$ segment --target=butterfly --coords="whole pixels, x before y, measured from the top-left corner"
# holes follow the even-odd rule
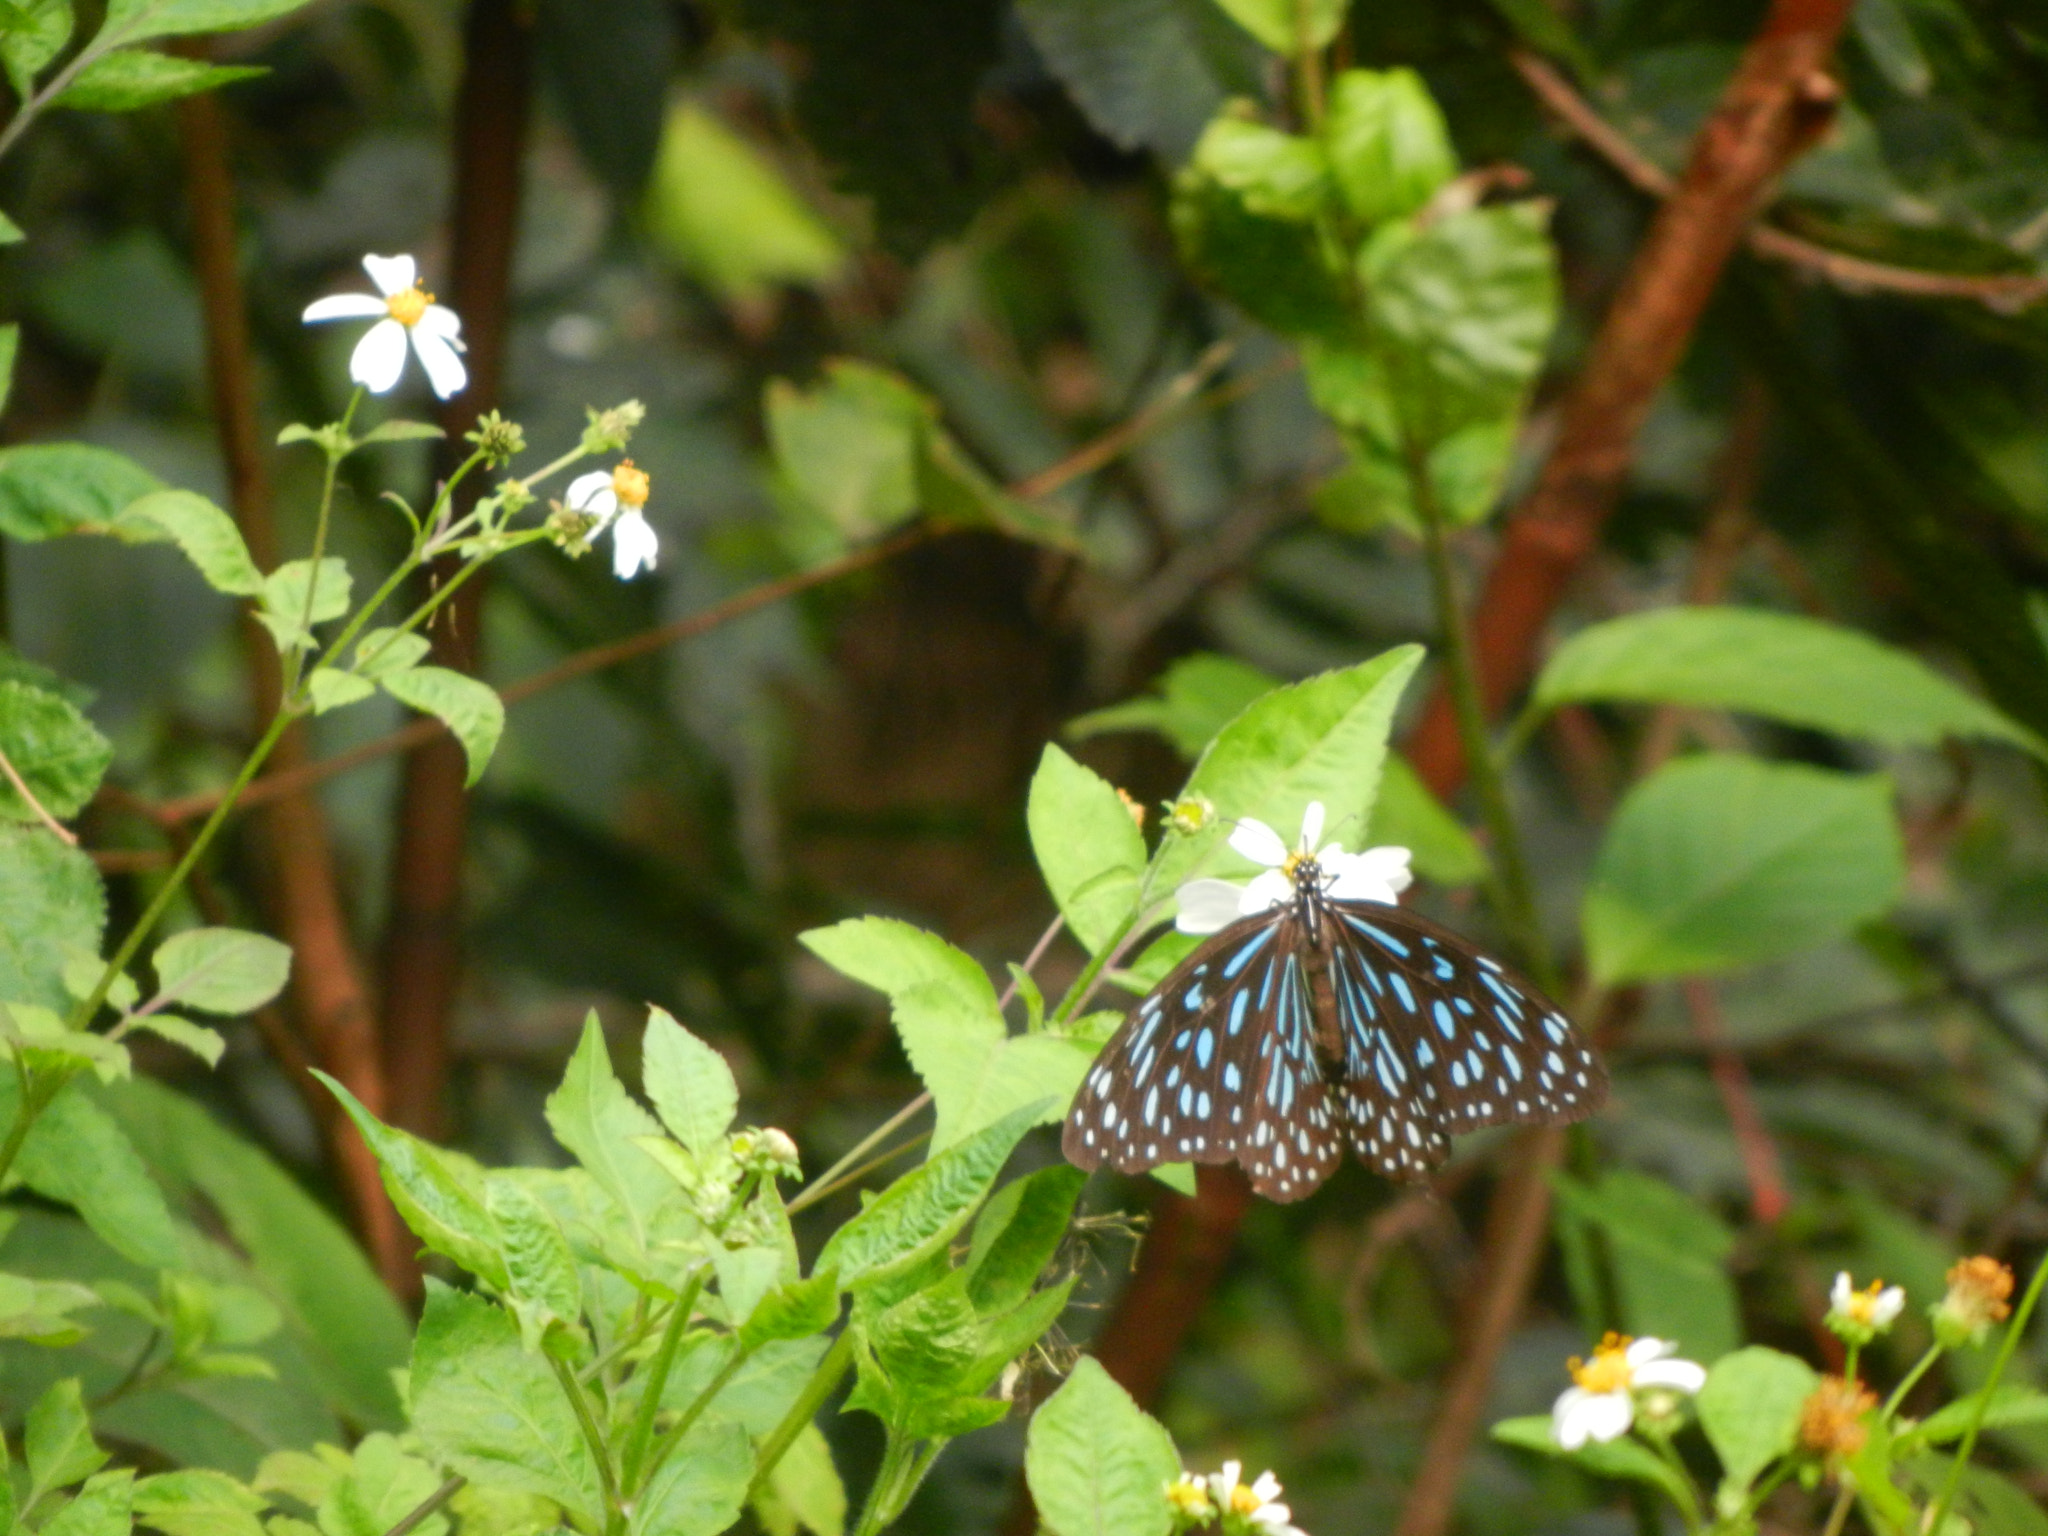
[[[1210,936],[1135,1007],[1088,1072],[1065,1121],[1062,1146],[1070,1163],[1137,1173],[1168,1162],[1241,1163],[1259,1195],[1277,1202],[1298,1201],[1336,1169],[1347,1147],[1387,1178],[1417,1183],[1448,1156],[1450,1135],[1498,1124],[1555,1124],[1585,1119],[1605,1100],[1608,1074],[1563,1016],[1534,986],[1451,931],[1396,904],[1409,879],[1406,849],[1378,848],[1347,855],[1337,843],[1317,850],[1325,809],[1312,802],[1294,850],[1261,821],[1239,821],[1231,846],[1268,869],[1246,885],[1202,879],[1181,887],[1179,927]]]

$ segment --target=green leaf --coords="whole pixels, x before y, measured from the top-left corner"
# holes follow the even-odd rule
[[[1341,31],[1351,0],[1216,0],[1223,10],[1265,47],[1290,59],[1308,50],[1317,50],[1327,47]]]
[[[374,695],[376,685],[361,676],[329,667],[322,667],[313,671],[306,679],[306,691],[316,714],[322,715],[361,701]]]
[[[739,1516],[753,1471],[753,1451],[745,1428],[734,1419],[707,1413],[693,1425],[650,1481],[635,1505],[627,1527],[630,1536],[715,1536],[731,1527]]]
[[[1713,1365],[1695,1402],[1701,1425],[1722,1464],[1726,1486],[1745,1492],[1767,1466],[1792,1450],[1797,1442],[1802,1407],[1819,1383],[1818,1374],[1802,1360],[1762,1346],[1749,1346],[1725,1355]]]
[[[21,327],[16,321],[0,325],[0,411],[4,411],[11,394],[11,390],[19,348]],[[0,247],[11,242],[6,239],[6,228],[11,226],[11,221],[7,221],[4,214],[0,214]],[[4,49],[5,39],[0,37],[0,49]],[[21,237],[20,232],[15,230],[16,241]]]
[[[74,21],[70,0],[13,0],[13,14],[0,34],[0,64],[18,100],[27,100],[34,92],[35,77],[57,57],[71,37]]]
[[[1369,846],[1390,845],[1410,848],[1413,868],[1423,878],[1445,886],[1467,886],[1484,880],[1488,866],[1484,853],[1465,827],[1437,800],[1403,756],[1389,752],[1384,762],[1379,794],[1372,809],[1369,834],[1363,841]]]
[[[1006,1311],[1023,1302],[1067,1235],[1075,1203],[1087,1177],[1076,1168],[1060,1164],[1012,1181],[992,1195],[977,1219],[964,1271],[968,1280],[968,1294],[978,1311],[986,1316]]]
[[[270,631],[281,653],[312,646],[317,642],[308,624],[317,624],[337,618],[348,612],[353,581],[343,558],[330,556],[321,560],[316,583],[310,561],[297,559],[281,566],[264,580],[257,619]],[[309,612],[308,587],[314,588]]]
[[[0,534],[30,542],[72,532],[134,534],[115,526],[121,510],[140,497],[163,488],[160,482],[125,455],[80,443],[27,444],[0,450]]]
[[[418,665],[431,652],[431,642],[419,633],[390,627],[378,627],[365,632],[356,643],[354,672],[358,677],[374,682],[393,674],[409,670]]]
[[[1055,744],[1047,744],[1031,784],[1027,810],[1028,832],[1046,884],[1073,934],[1092,955],[1110,942],[1133,912],[1148,856],[1144,840],[1127,804],[1109,782],[1071,758]]]
[[[345,1472],[333,1479],[325,1497],[318,1502],[318,1523],[323,1536],[382,1536],[433,1494],[443,1479],[430,1464],[404,1451],[397,1437],[380,1431],[367,1436],[355,1446]],[[449,1522],[438,1512],[412,1528],[422,1536],[443,1536]]]
[[[144,50],[122,50],[106,54],[90,63],[51,104],[77,110],[125,112],[206,91],[230,82],[268,73],[264,68],[244,66],[219,66]]]
[[[432,440],[439,440],[447,436],[442,428],[434,424],[400,419],[390,419],[378,424],[355,440],[359,447],[379,443]]]
[[[63,697],[20,681],[0,681],[0,749],[44,812],[60,821],[75,816],[93,796],[112,759],[113,746],[78,709]],[[42,818],[7,778],[0,778],[0,818],[38,823]]]
[[[1155,888],[1169,891],[1223,856],[1244,863],[1225,846],[1230,822],[1246,817],[1264,820],[1291,843],[1308,803],[1319,800],[1326,806],[1328,835],[1350,847],[1357,841],[1374,801],[1395,705],[1422,655],[1420,646],[1397,647],[1355,667],[1322,674],[1264,695],[1219,734],[1193,770],[1185,792],[1206,795],[1219,812],[1218,824],[1201,834],[1172,840],[1162,852]]]
[[[135,1472],[131,1469],[124,1468],[98,1474],[87,1480],[82,1489],[60,1510],[41,1524],[39,1536],[130,1536],[132,1526]]]
[[[504,727],[504,706],[497,692],[488,685],[462,672],[434,666],[419,666],[380,677],[381,685],[396,698],[413,708],[440,719],[462,745],[468,766],[465,784],[472,786],[480,779],[493,754]]]
[[[411,1364],[410,1389],[413,1424],[430,1455],[484,1487],[542,1495],[564,1506],[584,1529],[598,1528],[602,1506],[597,1471],[571,1408],[544,1360],[522,1348],[517,1326],[505,1312],[476,1296],[455,1291],[430,1277]]]
[[[830,1445],[815,1423],[805,1425],[769,1474],[767,1488],[756,1494],[755,1511],[768,1536],[794,1536],[799,1527],[818,1536],[843,1536],[848,1504],[845,1488],[832,1459]]]
[[[983,1198],[1025,1131],[1038,1121],[1044,1106],[1035,1104],[1018,1109],[890,1185],[876,1200],[833,1234],[817,1257],[815,1269],[836,1271],[842,1287],[872,1286],[905,1272],[943,1248],[962,1227]]]
[[[98,954],[105,917],[105,893],[89,855],[65,844],[40,827],[0,825],[0,998],[66,1011],[72,1003],[62,978],[67,955],[80,952]]]
[[[314,1073],[339,1099],[379,1162],[384,1182],[401,1217],[427,1247],[451,1259],[502,1291],[511,1284],[501,1250],[502,1237],[486,1206],[484,1190],[473,1165],[399,1129],[382,1124],[338,1081],[315,1069]]]
[[[259,1516],[267,1501],[224,1472],[208,1469],[190,1469],[144,1477],[135,1484],[134,1505],[137,1522],[174,1536],[266,1536]]]
[[[231,515],[206,498],[189,490],[161,490],[137,498],[120,510],[119,525],[149,525],[174,541],[215,590],[239,596],[255,596],[263,590],[264,582]]]
[[[217,1066],[225,1047],[224,1037],[214,1028],[203,1026],[168,1013],[154,1013],[131,1017],[129,1029],[145,1031],[173,1043],[199,1057],[209,1066]]]
[[[677,1200],[676,1185],[634,1140],[659,1134],[656,1119],[629,1096],[614,1074],[601,1029],[593,1012],[586,1017],[583,1033],[560,1086],[546,1101],[546,1119],[557,1139],[615,1201],[641,1254],[652,1252],[654,1232],[661,1208]]]
[[[1608,826],[1584,902],[1582,919],[1590,965],[1600,985],[1727,970],[1775,959],[1842,935],[1889,908],[1903,883],[1903,852],[1887,779],[1715,754],[1676,760],[1632,788]]]
[[[664,1125],[692,1153],[703,1157],[720,1148],[737,1111],[738,1091],[730,1068],[721,1054],[692,1034],[664,1010],[651,1006],[642,1048],[642,1072],[645,1089]]]
[[[1221,730],[1260,697],[1282,685],[1282,679],[1233,657],[1197,652],[1173,662],[1152,685],[1153,693],[1080,716],[1069,722],[1063,733],[1074,740],[1121,730],[1154,730],[1164,736],[1184,758],[1194,760]]]
[[[24,1455],[29,1476],[29,1488],[21,1508],[28,1513],[45,1494],[81,1481],[104,1465],[109,1456],[95,1442],[79,1379],[66,1377],[47,1389],[28,1412],[24,1433]]]
[[[1144,1413],[1094,1358],[1082,1357],[1065,1384],[1031,1416],[1024,1464],[1028,1486],[1043,1523],[1056,1536],[1167,1536],[1174,1524],[1162,1487],[1180,1475],[1180,1460],[1164,1427]]]
[[[919,511],[918,467],[925,438],[933,426],[937,409],[928,398],[896,374],[863,362],[838,357],[827,362],[824,381],[808,393],[782,379],[770,381],[765,394],[766,423],[782,488],[851,541],[870,540]]]
[[[752,1308],[739,1332],[743,1347],[751,1349],[771,1341],[802,1339],[822,1332],[837,1319],[839,1308],[837,1275],[826,1269],[805,1280],[798,1281],[772,1289]]]
[[[302,8],[308,0],[109,0],[103,36],[130,43],[152,37],[244,30]]]
[[[1011,537],[1077,555],[1087,553],[1067,516],[1009,494],[970,458],[957,440],[935,425],[923,435],[917,481],[919,502],[935,528],[995,528]]]
[[[278,996],[290,975],[291,947],[260,933],[221,927],[205,927],[184,931],[163,942],[152,958],[163,1002],[214,1014],[235,1015],[250,1012]]]
[[[183,1256],[165,1201],[134,1147],[115,1122],[74,1085],[59,1092],[33,1124],[16,1158],[13,1174],[40,1196],[72,1206],[107,1246],[136,1263],[152,1269],[178,1266]],[[19,1077],[11,1071],[0,1071],[0,1126],[11,1127],[19,1109]]]
[[[0,1273],[0,1339],[21,1339],[49,1347],[61,1347],[76,1343],[86,1334],[85,1326],[68,1316],[72,1311],[104,1305],[96,1292],[86,1286],[67,1281],[41,1281],[18,1275]]]
[[[1982,1424],[1985,1429],[2007,1428],[2048,1423],[2048,1394],[2035,1388],[2007,1383],[1994,1388],[1984,1408]],[[1960,1439],[1974,1419],[1984,1395],[1980,1390],[1943,1405],[1912,1429],[1898,1436],[1902,1454],[1910,1447],[1945,1444]]]
[[[547,1324],[557,1321],[574,1327],[581,1315],[583,1304],[582,1282],[568,1240],[552,1213],[519,1180],[486,1174],[484,1185],[485,1209],[497,1232],[510,1301],[520,1320],[524,1340],[530,1349],[537,1349]]]
[[[1533,1415],[1497,1422],[1490,1432],[1496,1442],[1570,1462],[1594,1476],[1645,1483],[1658,1488],[1683,1510],[1693,1510],[1696,1501],[1688,1484],[1661,1457],[1637,1440],[1627,1437],[1605,1442],[1590,1442],[1575,1451],[1567,1451],[1556,1443],[1549,1415]]]
[[[1320,144],[1243,117],[1225,114],[1212,124],[1199,143],[1193,164],[1199,172],[1234,195],[1248,214],[1303,224],[1313,220],[1327,208],[1331,192],[1329,168]]]
[[[782,1268],[782,1256],[776,1249],[756,1244],[730,1250],[721,1245],[712,1251],[712,1261],[718,1277],[720,1298],[724,1302],[730,1323],[739,1324],[746,1322],[755,1308],[774,1286]]]
[[[830,1341],[816,1335],[803,1339],[766,1342],[753,1350],[712,1399],[712,1411],[740,1422],[752,1436],[764,1436],[780,1422],[808,1384]],[[696,1334],[671,1376],[663,1398],[663,1407],[680,1412],[696,1401],[730,1363],[738,1344],[732,1335]]]
[[[1716,606],[1670,608],[1614,619],[1577,632],[1550,657],[1536,686],[1533,703],[1547,710],[1572,702],[1612,701],[1675,704],[1756,714],[1789,724],[1895,745],[1932,746],[1948,736],[2002,740],[2047,757],[2048,744],[1998,709],[1961,689],[1909,654],[1850,629],[1800,615]]]
[[[1458,172],[1458,162],[1443,115],[1419,76],[1407,68],[1383,71],[1356,69],[1342,71],[1330,82],[1323,140],[1331,175],[1352,215],[1367,225],[1416,213]]]
[[[1633,1333],[1673,1340],[1687,1357],[1710,1362],[1738,1346],[1741,1336],[1738,1298],[1726,1266],[1735,1237],[1713,1212],[1668,1183],[1634,1170],[1614,1168],[1589,1184],[1562,1177],[1552,1179],[1563,1215],[1594,1224],[1606,1240],[1624,1326]]]
[[[68,1077],[88,1069],[105,1083],[130,1076],[133,1062],[127,1048],[108,1036],[70,1028],[65,1019],[53,1011],[32,1004],[0,1004],[0,1039],[10,1043],[14,1054],[33,1072],[56,1072]]]

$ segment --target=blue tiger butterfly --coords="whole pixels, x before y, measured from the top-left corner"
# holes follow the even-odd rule
[[[1449,930],[1395,904],[1408,879],[1405,850],[1375,849],[1351,856],[1334,844],[1317,852],[1324,808],[1311,804],[1294,851],[1261,822],[1240,821],[1231,845],[1269,869],[1245,886],[1205,879],[1181,890],[1182,927],[1211,936],[1137,1005],[1088,1071],[1064,1124],[1063,1151],[1077,1167],[1139,1172],[1170,1162],[1241,1163],[1259,1195],[1281,1203],[1306,1197],[1337,1168],[1346,1146],[1387,1178],[1418,1183],[1449,1155],[1449,1135],[1496,1124],[1576,1122],[1598,1110],[1608,1090],[1606,1069],[1538,989]]]

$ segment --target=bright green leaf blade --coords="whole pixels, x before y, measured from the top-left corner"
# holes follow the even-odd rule
[[[244,66],[219,66],[144,50],[117,50],[92,61],[51,104],[73,109],[112,112],[131,111],[213,89],[230,82],[267,73],[263,68]]]
[[[550,1319],[573,1325],[580,1319],[583,1299],[581,1281],[571,1246],[554,1216],[520,1181],[486,1174],[484,1185],[485,1208],[496,1230],[511,1298],[524,1323],[530,1317],[534,1325],[526,1338],[530,1346],[539,1344],[539,1331]]]
[[[1409,69],[1375,70],[1345,69],[1330,82],[1323,138],[1331,174],[1354,218],[1368,224],[1416,213],[1459,170],[1445,118],[1419,76]]]
[[[800,934],[798,940],[837,971],[895,998],[917,986],[932,985],[946,989],[963,1007],[993,1009],[996,995],[985,971],[973,959],[935,935],[898,920],[862,917]]]
[[[353,580],[343,559],[331,556],[322,559],[316,576],[309,560],[294,560],[279,567],[264,580],[257,618],[270,632],[280,651],[311,647],[316,640],[309,626],[335,619],[348,611]]]
[[[162,489],[161,482],[123,454],[80,443],[27,444],[0,450],[0,534],[31,542],[71,532],[127,532],[115,526],[121,512],[136,499]]]
[[[306,691],[316,714],[321,715],[357,703],[374,695],[376,686],[369,680],[352,673],[321,666],[306,678]]]
[[[443,1479],[428,1462],[405,1452],[395,1436],[381,1431],[365,1437],[354,1448],[347,1468],[318,1503],[319,1527],[324,1536],[383,1536],[430,1497]],[[421,1536],[444,1536],[449,1522],[438,1512],[411,1528]]]
[[[123,1468],[93,1476],[65,1506],[41,1525],[39,1536],[131,1536],[133,1517],[134,1470]]]
[[[846,1490],[832,1459],[830,1447],[818,1425],[806,1424],[770,1473],[768,1487],[756,1497],[756,1512],[772,1536],[791,1536],[799,1527],[815,1536],[843,1536],[848,1505]]]
[[[1094,1359],[1083,1356],[1066,1383],[1031,1416],[1024,1466],[1027,1482],[1043,1523],[1056,1536],[1166,1536],[1174,1525],[1163,1487],[1181,1473],[1179,1458],[1164,1427],[1148,1416]]]
[[[813,513],[850,541],[868,540],[900,523],[919,509],[918,466],[923,444],[935,421],[936,405],[899,375],[863,362],[842,358],[828,362],[823,383],[806,392],[784,380],[771,381],[764,396],[767,427],[782,486]]]
[[[479,1297],[455,1291],[429,1278],[425,1306],[413,1352],[410,1382],[414,1426],[431,1455],[486,1488],[542,1495],[566,1507],[584,1529],[599,1527],[602,1504],[597,1471],[571,1408],[543,1359],[523,1349],[516,1324],[504,1311]]]
[[[365,631],[355,645],[355,674],[373,682],[392,674],[410,669],[426,659],[431,650],[431,641],[414,631],[404,631],[391,627],[379,627]]]
[[[741,1510],[753,1469],[752,1448],[745,1428],[736,1420],[708,1413],[695,1423],[649,1482],[643,1495],[638,1499],[627,1527],[629,1536],[716,1536],[733,1525]]]
[[[1445,886],[1472,885],[1486,878],[1487,862],[1484,853],[1465,827],[1437,800],[1403,756],[1390,752],[1385,759],[1379,793],[1372,810],[1367,845],[1394,845],[1411,849],[1413,870],[1423,878]]]
[[[160,987],[159,998],[166,1004],[222,1015],[246,1014],[275,998],[290,978],[291,947],[260,933],[229,928],[209,927],[184,931],[163,942],[151,959]]]
[[[750,1349],[769,1342],[803,1339],[820,1333],[837,1319],[839,1308],[837,1277],[827,1269],[807,1279],[780,1286],[766,1294],[750,1311],[740,1332],[742,1344]]]
[[[33,1124],[18,1154],[13,1171],[32,1191],[73,1207],[107,1246],[134,1262],[152,1268],[178,1267],[183,1256],[167,1205],[137,1151],[115,1121],[73,1085],[60,1092]],[[0,1073],[0,1125],[11,1127],[19,1108],[19,1080],[10,1069]]]
[[[2048,1424],[2048,1393],[2026,1386],[2004,1383],[1993,1390],[1988,1402],[1983,1403],[1982,1425],[1986,1428],[2004,1428]],[[1913,1443],[1925,1445],[1945,1444],[1960,1439],[1977,1416],[1982,1394],[1978,1391],[1937,1408],[1910,1433]]]
[[[63,821],[77,815],[96,792],[113,756],[112,744],[72,703],[60,696],[20,681],[0,681],[0,749],[37,803],[31,806],[9,778],[0,778],[0,818],[39,823],[43,814]]]
[[[171,1536],[265,1536],[259,1516],[267,1502],[231,1476],[217,1470],[196,1468],[144,1477],[136,1484],[134,1506],[138,1522]]]
[[[968,1296],[980,1313],[989,1315],[1009,1310],[1023,1301],[1066,1237],[1076,1200],[1087,1178],[1081,1170],[1061,1164],[1009,1182],[991,1197],[978,1217],[964,1268],[968,1278]]]
[[[24,1506],[32,1505],[45,1493],[77,1483],[104,1465],[109,1455],[96,1444],[78,1378],[65,1378],[47,1389],[28,1412],[24,1433],[24,1455],[31,1483]]]
[[[661,1008],[651,1008],[642,1048],[642,1075],[646,1092],[667,1129],[692,1152],[703,1156],[721,1145],[737,1111],[738,1091],[730,1068],[721,1054],[689,1032]]]
[[[1573,702],[1613,701],[1674,704],[1752,713],[1786,723],[1894,745],[1934,745],[1947,736],[2002,740],[2047,757],[2048,744],[1999,710],[1939,675],[1915,657],[1853,630],[1804,616],[1713,605],[1664,609],[1595,624],[1571,637],[1548,661],[1536,686],[1535,703],[1546,709]]]
[[[4,30],[0,30],[0,63],[17,98],[26,101],[33,93],[36,76],[57,57],[71,37],[75,19],[70,0],[15,0],[14,13]]]
[[[106,34],[130,43],[153,37],[244,30],[302,8],[309,0],[112,0],[107,9]]]
[[[1674,761],[1630,790],[1608,827],[1584,902],[1582,920],[1591,968],[1602,985],[1727,970],[1772,960],[1841,936],[1889,908],[1903,881],[1903,851],[1887,780],[1727,755],[1706,755]]]
[[[1222,9],[1267,49],[1291,59],[1306,50],[1327,48],[1340,31],[1351,0],[1248,0],[1217,0]]]
[[[90,856],[61,842],[41,827],[0,825],[0,999],[35,1004],[63,1012],[73,1004],[62,978],[67,957],[80,952],[98,955],[105,918],[105,892]]]
[[[1765,1347],[1752,1345],[1724,1356],[1714,1364],[1695,1402],[1702,1427],[1720,1460],[1727,1484],[1746,1491],[1767,1466],[1795,1447],[1803,1405],[1819,1383],[1818,1374],[1802,1360]]]
[[[120,513],[121,524],[149,524],[174,541],[215,590],[239,596],[254,596],[263,590],[263,579],[232,516],[205,497],[186,490],[164,490],[143,496],[128,504]]]
[[[382,686],[396,698],[415,709],[440,719],[462,745],[468,767],[465,784],[473,786],[481,777],[494,752],[504,727],[504,706],[497,692],[482,681],[451,669],[432,666],[419,666],[380,678]]]
[[[1114,787],[1053,744],[1047,744],[1031,784],[1027,808],[1027,826],[1043,877],[1070,930],[1092,955],[1108,943],[1131,916],[1148,856],[1143,837],[1127,805]]]
[[[192,1053],[211,1067],[217,1066],[225,1047],[225,1039],[217,1030],[167,1013],[156,1013],[134,1017],[130,1028],[155,1035]]]
[[[614,1074],[601,1029],[594,1013],[588,1016],[577,1048],[556,1091],[546,1101],[546,1119],[555,1136],[616,1203],[640,1254],[651,1253],[660,1212],[678,1198],[675,1184],[651,1157],[635,1144],[635,1138],[656,1136],[660,1129],[653,1116],[629,1096]]]
[[[1183,757],[1194,760],[1220,731],[1260,697],[1282,685],[1282,679],[1233,657],[1199,652],[1174,662],[1153,685],[1153,693],[1080,716],[1067,723],[1064,734],[1075,740],[1120,730],[1155,730],[1165,737]]]
[[[765,1435],[779,1423],[804,1390],[830,1341],[814,1336],[801,1339],[769,1341],[754,1349],[713,1397],[712,1408],[718,1415],[738,1420],[753,1436]],[[671,1374],[663,1399],[664,1407],[680,1411],[693,1404],[730,1363],[735,1344],[731,1336],[699,1335]]]

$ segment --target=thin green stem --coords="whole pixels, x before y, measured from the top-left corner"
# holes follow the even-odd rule
[[[872,1157],[832,1179],[808,1186],[802,1193],[813,1203],[840,1189],[856,1183],[868,1174],[911,1151],[924,1142],[933,1133],[928,1129],[918,1133],[906,1142]],[[793,1211],[797,1208],[793,1203],[789,1208]]]
[[[298,628],[309,648],[316,643],[311,638],[314,607],[318,595],[320,569],[330,529],[332,509],[340,464],[346,454],[330,444],[327,451],[311,553],[306,562],[309,574]],[[287,670],[283,692],[288,698],[297,687],[306,653],[295,649],[286,655]],[[358,383],[338,424],[341,438],[346,440],[349,428],[365,394],[364,387]]]
[[[1144,905],[1142,890],[1139,898],[1117,929],[1089,960],[1066,993],[1049,1023],[1049,1027],[1056,1027],[1069,1022],[1092,992],[1096,981],[1115,957],[1120,954],[1123,942],[1138,924]]]
[[[1843,1376],[1845,1381],[1853,1385],[1857,1383],[1859,1378],[1860,1345],[1853,1340],[1847,1341]]]
[[[748,1493],[749,1503],[767,1486],[774,1468],[805,1427],[809,1425],[853,1363],[853,1331],[849,1325],[841,1332],[814,1371],[811,1379],[779,1423],[762,1441],[757,1455],[756,1468]]]
[[[1845,1477],[1840,1480],[1840,1487],[1823,1528],[1822,1536],[1840,1536],[1855,1494],[1855,1484]]]
[[[406,1536],[448,1503],[466,1484],[466,1478],[461,1474],[451,1474],[443,1483],[384,1533],[384,1536]]]
[[[621,1462],[621,1480],[628,1489],[640,1488],[639,1474],[653,1436],[655,1418],[696,1301],[706,1279],[708,1266],[700,1266],[690,1277],[673,1308],[642,1389],[641,1397]]]
[[[2048,1255],[2037,1265],[2020,1304],[2012,1317],[1986,1380],[1977,1393],[1973,1412],[1930,1518],[1923,1528],[1933,1536],[1939,1536],[1945,1516],[1979,1436],[1991,1397],[2014,1354],[2042,1294],[2044,1280],[2048,1280]]]
[[[0,1183],[4,1183],[7,1174],[18,1155],[36,1118],[78,1069],[57,1069],[38,1075],[22,1057],[17,1048],[12,1057],[19,1087],[18,1105],[15,1118],[4,1143],[0,1143]]]
[[[604,1439],[590,1406],[587,1395],[575,1372],[563,1361],[544,1351],[545,1356],[574,1412],[599,1476],[606,1505],[606,1529],[608,1534],[624,1530],[625,1510]]]
[[[824,1198],[836,1179],[932,1102],[930,1092],[923,1092],[916,1097],[865,1137],[824,1172],[799,1191],[787,1203],[787,1210],[793,1215]]]
[[[1692,1491],[1691,1475],[1678,1455],[1668,1436],[1645,1434],[1638,1437],[1649,1443],[1674,1473],[1676,1488],[1685,1495],[1678,1503],[1679,1512],[1688,1532],[1697,1533],[1702,1528],[1698,1502]]]
[[[749,1359],[757,1348],[735,1337],[734,1353],[666,1431],[647,1457],[643,1482],[651,1480],[716,1397]]]
[[[1942,1345],[1936,1340],[1924,1353],[1898,1384],[1885,1402],[1880,1414],[1880,1422],[1890,1423],[1912,1389],[1943,1353]]]
[[[894,1486],[902,1477],[910,1460],[910,1447],[892,1426],[889,1431],[882,1460],[871,1485],[854,1536],[875,1536],[889,1520],[889,1505],[894,1496]]]

